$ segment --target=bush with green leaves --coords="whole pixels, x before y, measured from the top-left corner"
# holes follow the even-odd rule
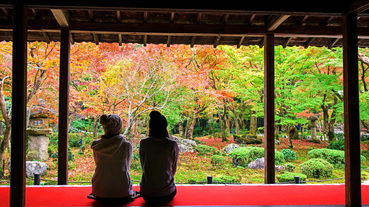
[[[362,135],[360,139],[361,141],[365,141],[369,140],[369,135]]]
[[[285,168],[287,172],[291,172],[295,171],[295,167],[296,168],[293,164],[289,163],[286,163],[285,166]]]
[[[225,163],[225,158],[223,156],[219,155],[214,155],[212,156],[211,157],[211,164],[214,166],[221,165]]]
[[[285,172],[285,173],[278,175],[276,177],[279,182],[290,182],[294,181],[294,177],[299,175],[300,181],[306,181],[307,177],[307,175],[300,173]]]
[[[309,159],[316,158],[324,159],[326,160],[330,163],[336,168],[344,168],[345,164],[345,155],[344,151],[322,148],[323,149],[318,149],[310,150],[308,153],[308,155]],[[364,156],[360,155],[360,159],[361,163],[365,161],[366,159]]]
[[[80,139],[81,139],[83,135],[80,133],[70,133],[68,134],[68,138],[69,146],[72,147],[79,147],[81,146]]]
[[[68,161],[75,161],[74,156],[72,152],[70,147],[68,145]],[[54,158],[58,158],[58,152],[56,152],[50,155],[52,156],[49,157]]]
[[[311,159],[301,164],[299,168],[300,168],[300,172],[304,174],[309,178],[310,178],[331,177],[333,174],[333,170],[334,168],[332,164],[323,159],[315,158],[313,159]]]
[[[238,161],[238,165],[245,167],[251,162],[256,160],[258,158],[264,158],[264,148],[258,147],[238,147],[231,151],[228,156],[229,156],[233,159],[237,159]],[[277,151],[275,151],[275,161],[276,165],[279,165],[284,162],[284,157],[282,153]]]
[[[327,146],[328,149],[339,150],[344,150],[344,139],[340,139],[338,140],[329,142]]]
[[[218,150],[214,147],[209,146],[205,145],[197,145],[195,148],[195,149],[198,153],[200,155],[209,155],[220,154]]]
[[[240,182],[242,178],[241,176],[238,177],[234,176],[224,175],[220,177],[217,177],[213,178],[213,182],[216,184],[217,183],[240,183]]]
[[[282,149],[281,152],[284,156],[284,159],[287,161],[293,161],[297,159],[296,154],[295,152],[290,149]]]

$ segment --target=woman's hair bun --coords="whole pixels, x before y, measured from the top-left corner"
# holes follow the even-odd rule
[[[160,112],[156,111],[152,111],[149,115],[151,119],[157,120],[162,118],[160,117],[162,116]]]
[[[100,120],[100,124],[104,125],[107,124],[108,120],[108,116],[106,114],[102,114],[104,115],[101,115]]]

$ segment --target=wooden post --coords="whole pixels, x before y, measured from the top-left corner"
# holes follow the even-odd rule
[[[70,56],[70,34],[69,30],[61,30],[61,40],[60,63],[60,71],[59,94],[59,119],[58,126],[59,124],[58,156],[58,185],[68,185],[68,136],[69,114],[69,94]]]
[[[357,13],[343,14],[343,74],[344,94],[344,124],[345,146],[345,190],[346,206],[361,206],[361,181],[360,158],[360,146],[359,99],[358,76],[358,48],[357,25]]]
[[[274,133],[275,131],[274,127],[275,123],[274,113],[275,115],[274,90],[274,34],[267,34],[264,38],[264,143],[265,157],[264,155],[265,163],[265,184],[275,184],[275,140]]]
[[[25,205],[26,165],[26,100],[27,96],[26,92],[27,82],[27,7],[24,5],[15,4],[14,7],[13,35],[13,39],[12,80],[12,119],[11,123],[12,127],[11,132],[11,167],[10,190],[10,207],[15,206],[20,207]]]

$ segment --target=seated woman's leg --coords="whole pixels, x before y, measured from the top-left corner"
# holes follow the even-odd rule
[[[161,196],[157,197],[147,196],[141,193],[141,195],[145,201],[148,205],[159,206],[168,204],[173,199],[176,194],[176,189],[174,192],[166,196]]]

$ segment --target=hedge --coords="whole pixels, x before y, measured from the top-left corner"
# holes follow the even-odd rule
[[[254,161],[258,158],[264,158],[264,148],[258,147],[238,147],[230,152],[228,156],[229,156],[233,159],[238,159],[238,164],[244,167],[248,167],[247,166],[250,162]],[[284,162],[284,156],[281,152],[275,151],[275,161],[276,165],[279,165]]]
[[[328,162],[325,160],[317,158],[313,158],[315,159],[311,159],[305,162],[300,165],[300,172],[304,174],[309,178],[310,178],[331,177],[333,174],[333,169],[334,169],[333,165]]]
[[[308,155],[309,159],[316,158],[324,159],[334,166],[336,168],[344,168],[345,162],[345,155],[344,151],[322,148],[323,149],[318,149],[310,150],[308,153]],[[360,155],[360,157],[361,163],[365,161],[366,159],[364,156]]]

